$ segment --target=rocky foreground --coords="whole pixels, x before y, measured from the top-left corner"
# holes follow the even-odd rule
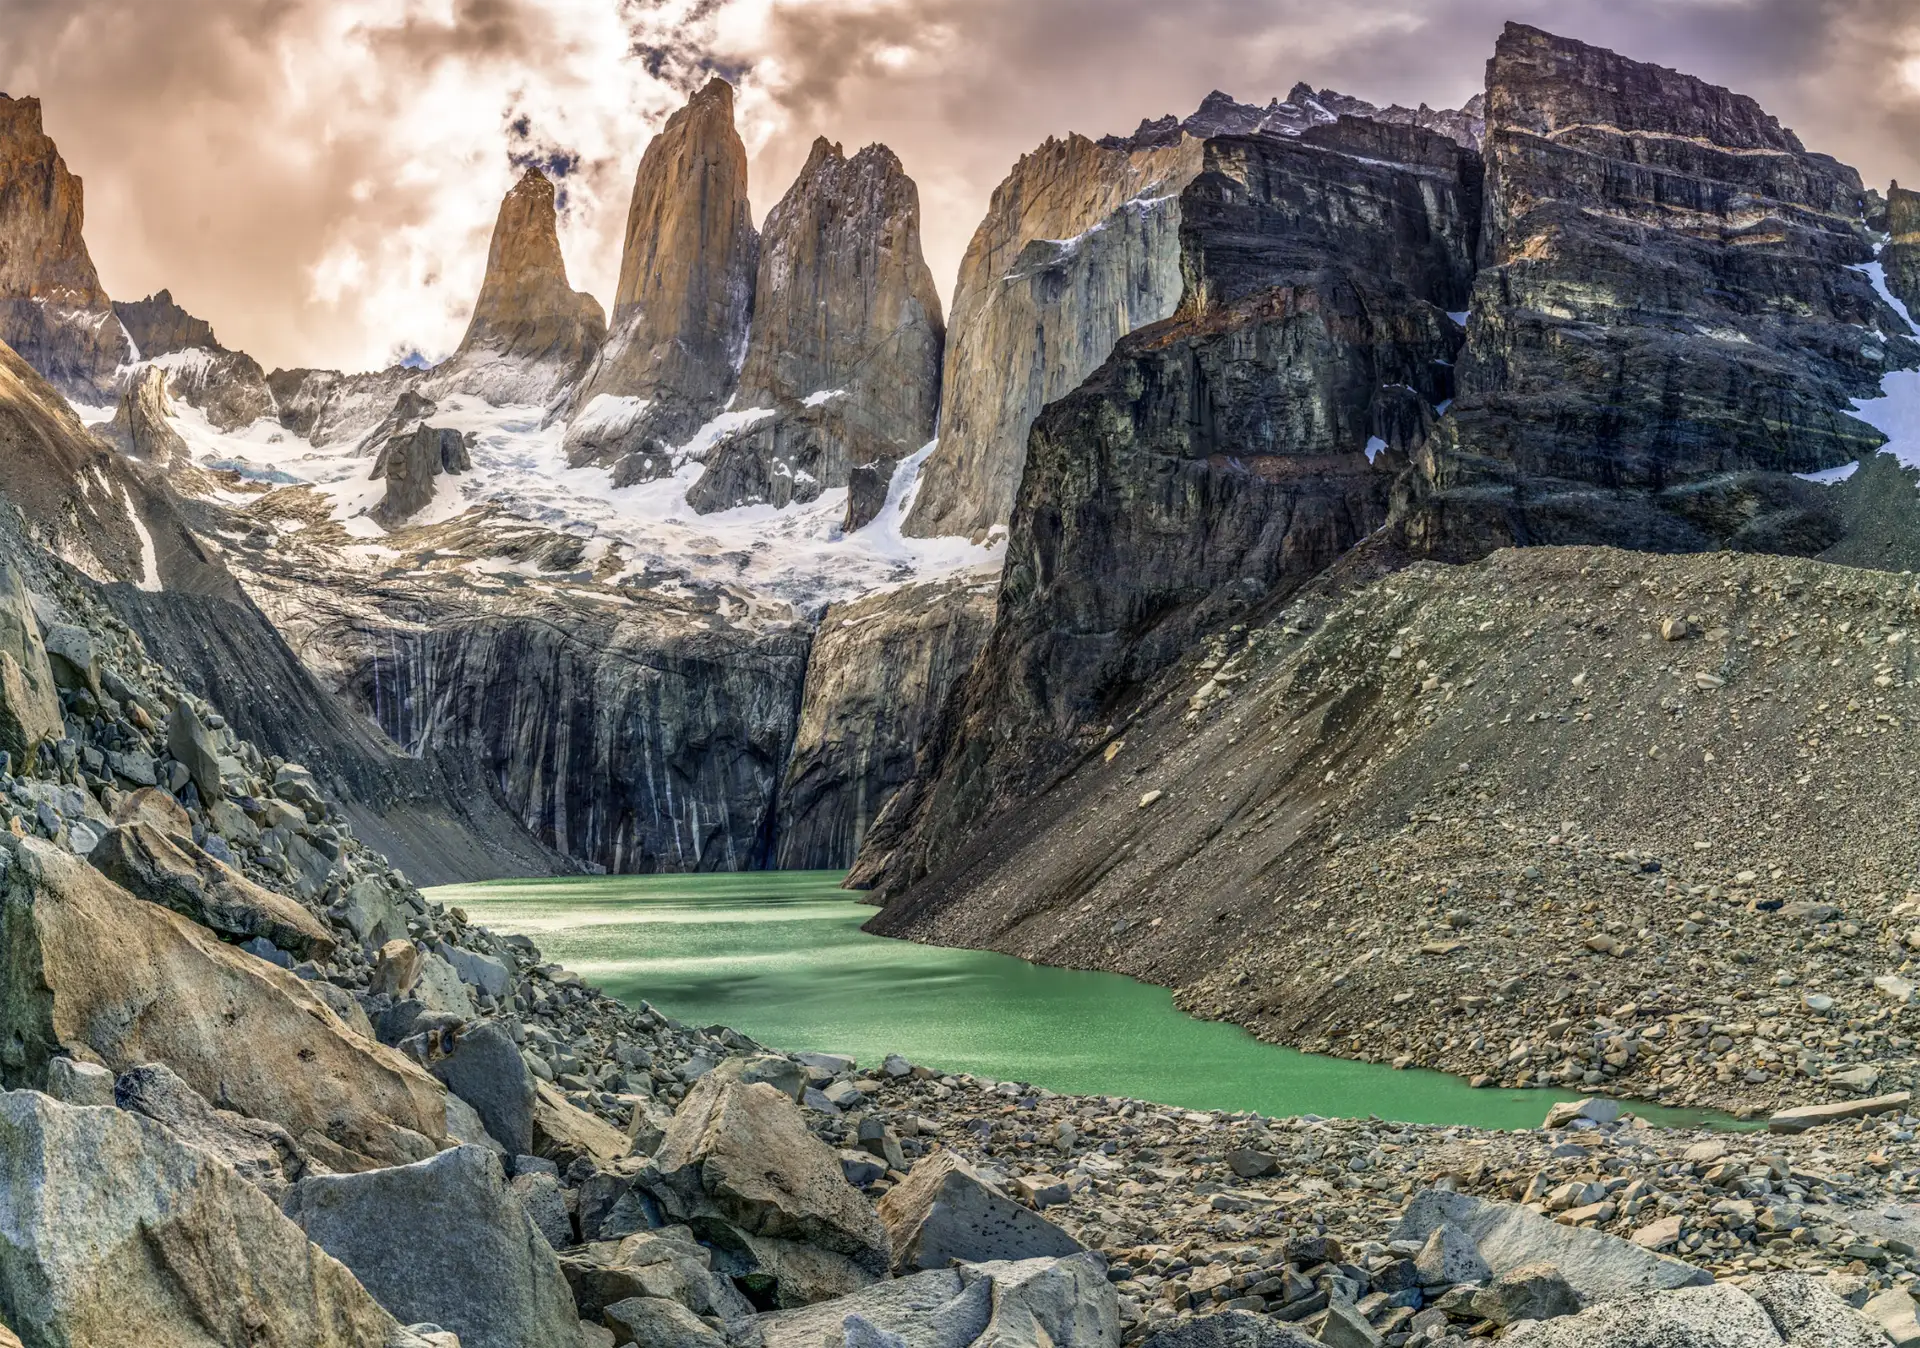
[[[779,1055],[724,1027],[695,1028],[607,998],[518,938],[497,936],[425,897],[366,847],[301,766],[265,756],[174,683],[87,589],[64,572],[0,574],[0,1159],[0,1319],[23,1345],[381,1345],[385,1348],[837,1348],[841,1345],[1396,1345],[1500,1335],[1525,1344],[1920,1343],[1912,1296],[1920,1187],[1906,1097],[1851,1100],[1777,1119],[1769,1133],[1660,1132],[1595,1099],[1520,1133],[1203,1113],[948,1075],[894,1057],[873,1068],[827,1054]]]

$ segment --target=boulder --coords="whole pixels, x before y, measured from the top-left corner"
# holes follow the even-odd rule
[[[890,1262],[887,1229],[865,1199],[847,1183],[836,1154],[811,1134],[796,1104],[769,1084],[730,1082],[710,1075],[701,1079],[685,1098],[653,1160],[661,1175],[658,1192],[676,1219],[691,1222],[697,1231],[716,1220],[745,1234],[802,1242],[848,1257],[874,1275],[886,1273]]]
[[[768,1054],[729,1059],[715,1068],[715,1076],[750,1084],[758,1082],[768,1084],[797,1102],[808,1083],[806,1070],[800,1063],[783,1056]]]
[[[121,1074],[113,1086],[110,1103],[163,1125],[179,1141],[226,1162],[242,1177],[276,1200],[308,1171],[308,1160],[284,1128],[214,1107],[164,1064],[143,1065]]]
[[[1543,1124],[1543,1129],[1554,1130],[1565,1128],[1582,1121],[1600,1124],[1612,1123],[1619,1118],[1621,1111],[1619,1102],[1605,1097],[1591,1097],[1581,1100],[1560,1102],[1551,1107]]]
[[[968,1264],[877,1283],[855,1295],[799,1310],[772,1313],[758,1318],[765,1348],[839,1348],[856,1340],[869,1345],[892,1344],[884,1335],[897,1335],[918,1348],[955,1348],[1047,1344],[1055,1348],[1118,1348],[1120,1337],[1118,1295],[1106,1279],[1105,1261],[1096,1253],[1084,1252],[1062,1259]]]
[[[1552,1263],[1534,1262],[1506,1269],[1495,1276],[1491,1283],[1472,1297],[1471,1306],[1474,1313],[1499,1325],[1509,1325],[1524,1320],[1546,1320],[1578,1313],[1581,1307],[1581,1297]]]
[[[156,787],[143,787],[124,796],[115,807],[111,818],[117,826],[138,822],[149,826],[162,835],[175,835],[188,838],[192,837],[192,821],[186,811],[170,793]]]
[[[429,952],[421,957],[421,975],[411,995],[430,1011],[454,1016],[464,1019],[472,1017],[475,1013],[472,997],[451,965],[437,954]]]
[[[455,1032],[451,1051],[427,1064],[432,1074],[475,1110],[488,1134],[512,1155],[534,1153],[533,1121],[536,1096],[532,1077],[511,1037],[497,1022],[486,1021]]]
[[[589,1321],[601,1318],[604,1308],[634,1296],[673,1300],[698,1315],[711,1316],[729,1324],[743,1325],[751,1320],[755,1310],[723,1273],[713,1269],[714,1252],[696,1242],[686,1227],[671,1227],[630,1236],[616,1244],[603,1241],[567,1255],[561,1262],[581,1316]]]
[[[386,886],[376,879],[368,876],[349,887],[340,906],[334,910],[365,948],[383,948],[395,940],[406,940],[408,934],[406,923]]]
[[[261,937],[300,960],[330,961],[336,947],[329,931],[299,903],[254,883],[194,845],[188,836],[164,834],[149,824],[135,820],[113,829],[91,852],[88,859],[104,876],[135,896],[173,910],[218,933],[241,940]]]
[[[555,1162],[564,1169],[583,1156],[599,1168],[607,1168],[628,1155],[631,1141],[622,1131],[571,1104],[558,1090],[545,1082],[535,1081],[532,1154]]]
[[[438,954],[450,964],[461,981],[496,999],[504,997],[512,990],[513,974],[500,959],[439,942],[436,948]]]
[[[66,1057],[54,1057],[47,1064],[46,1093],[62,1102],[75,1105],[112,1107],[115,1103],[115,1082],[113,1073],[97,1064]]]
[[[313,1176],[303,1180],[288,1193],[283,1207],[315,1243],[346,1265],[385,1307],[405,1320],[432,1322],[458,1335],[463,1348],[578,1348],[581,1343],[574,1301],[555,1254],[508,1185],[497,1157],[483,1148],[462,1145],[424,1162],[354,1175]]]
[[[564,1191],[557,1177],[544,1171],[532,1171],[515,1175],[509,1185],[519,1198],[536,1228],[556,1251],[567,1249],[575,1243],[572,1219],[567,1207]]]
[[[849,1256],[793,1241],[736,1232],[719,1233],[728,1246],[722,1250],[722,1268],[756,1304],[771,1309],[792,1309],[847,1296],[876,1282],[875,1275]]]
[[[1712,1280],[1707,1271],[1641,1248],[1628,1241],[1588,1229],[1562,1225],[1522,1207],[1439,1190],[1425,1190],[1412,1199],[1395,1234],[1398,1241],[1426,1241],[1441,1224],[1452,1224],[1473,1243],[1495,1276],[1529,1264],[1547,1262],[1555,1266],[1580,1297],[1589,1302],[1611,1300],[1638,1292],[1704,1284]]]
[[[15,764],[30,772],[35,766],[41,744],[64,737],[61,705],[49,658],[21,578],[4,560],[0,560],[0,751],[11,755]]]
[[[82,1045],[116,1073],[149,1063],[165,1063],[200,1095],[240,1114],[281,1125],[305,1152],[336,1170],[357,1170],[420,1160],[446,1143],[444,1089],[416,1065],[350,1031],[300,978],[221,942],[208,931],[173,912],[133,898],[83,862],[38,839],[17,839],[0,885],[0,1044],[0,1083],[38,1086],[61,1045]]]
[[[955,1260],[970,1262],[1063,1257],[1085,1248],[1060,1227],[997,1190],[955,1152],[943,1150],[919,1160],[905,1181],[887,1193],[877,1206],[893,1250],[894,1272],[947,1268]]]
[[[1905,1110],[1911,1102],[1911,1092],[1901,1091],[1883,1096],[1798,1107],[1780,1111],[1769,1117],[1767,1127],[1769,1132],[1779,1134],[1797,1134],[1821,1125]]]
[[[677,1302],[657,1297],[633,1297],[605,1309],[604,1320],[618,1342],[644,1345],[648,1348],[726,1348],[726,1339]]]
[[[30,1342],[107,1348],[361,1348],[417,1344],[345,1267],[313,1245],[271,1202],[223,1163],[178,1141],[152,1120],[116,1110],[68,1106],[31,1091],[0,1093],[0,1299],[14,1328]]]
[[[63,689],[85,690],[98,699],[101,695],[101,664],[92,635],[86,629],[69,624],[51,623],[43,631],[44,644],[55,683]]]
[[[1920,1348],[1920,1311],[1907,1287],[1894,1287],[1871,1297],[1862,1309],[1862,1315],[1882,1332],[1895,1348]]]
[[[1415,1259],[1416,1275],[1421,1286],[1450,1286],[1462,1283],[1482,1283],[1491,1278],[1492,1272],[1471,1238],[1452,1224],[1443,1222],[1431,1232]]]
[[[373,994],[401,998],[407,996],[418,982],[421,974],[420,953],[409,940],[395,939],[386,942],[380,947],[368,990]]]
[[[186,701],[176,703],[169,719],[167,747],[172,756],[184,766],[203,803],[209,805],[224,800],[226,795],[219,764],[219,755],[210,732]]]
[[[1803,1277],[1792,1287],[1776,1276],[1756,1280],[1743,1289],[1725,1283],[1646,1293],[1594,1306],[1577,1315],[1514,1326],[1503,1342],[1516,1348],[1744,1348],[1786,1344],[1798,1348],[1883,1348],[1887,1340],[1844,1304]]]

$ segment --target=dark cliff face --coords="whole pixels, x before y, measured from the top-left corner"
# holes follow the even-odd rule
[[[775,409],[775,417],[725,440],[708,454],[706,471],[688,495],[700,512],[759,502],[780,506],[846,485],[853,467],[878,464],[883,471],[932,439],[938,409],[944,328],[939,298],[921,251],[919,193],[891,149],[870,144],[848,160],[839,147],[820,139],[793,186],[765,219],[750,337],[734,406]]]
[[[114,301],[112,307],[144,360],[151,360],[163,355],[195,348],[216,352],[224,352],[210,323],[193,315],[177,304],[168,290],[163,289],[138,301]]]
[[[775,797],[793,740],[807,660],[808,633],[748,634],[721,627],[685,627],[653,615],[618,619],[580,605],[548,603],[522,615],[438,613],[431,628],[367,633],[366,659],[350,677],[350,689],[391,738],[418,757],[470,769],[537,840],[566,857],[622,872],[756,869],[773,863]]]
[[[939,770],[916,794],[914,823],[885,882],[891,888],[932,868],[984,817],[1043,786],[1062,765],[1111,736],[1110,717],[1205,632],[1292,592],[1387,521],[1391,480],[1423,442],[1451,391],[1451,366],[1462,337],[1448,314],[1470,285],[1479,205],[1478,157],[1437,133],[1346,120],[1291,140],[1233,136],[1206,142],[1201,170],[1181,195],[1181,266],[1188,285],[1177,316],[1124,337],[1104,366],[1035,422],[1013,522],[996,624],[942,748]]]
[[[1920,360],[1913,343],[1864,334],[1905,332],[1856,267],[1870,260],[1860,180],[1852,170],[1806,150],[1754,101],[1662,68],[1511,24],[1489,65],[1485,232],[1456,402],[1422,462],[1421,499],[1406,523],[1414,547],[1445,557],[1474,556],[1503,543],[1603,542],[1676,551],[1724,546],[1815,554],[1836,542],[1843,527],[1822,495],[1787,475],[1836,467],[1874,450],[1884,437],[1846,413],[1851,399],[1877,394],[1882,372]]]

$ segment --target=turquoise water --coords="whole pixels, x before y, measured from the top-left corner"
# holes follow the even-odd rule
[[[1316,1056],[1262,1044],[1234,1026],[1194,1019],[1175,1009],[1168,991],[1116,975],[1044,967],[995,953],[925,946],[868,935],[858,928],[875,912],[839,888],[835,872],[763,872],[720,875],[534,880],[439,888],[429,893],[495,930],[527,934],[552,958],[629,1003],[643,999],[689,1025],[726,1024],[780,1050],[844,1052],[871,1066],[893,1051],[938,1070],[1029,1082],[1061,1092],[1123,1096],[1194,1109],[1383,1118],[1410,1122],[1508,1128],[1538,1126],[1552,1102],[1573,1096],[1541,1090],[1475,1090],[1451,1076]],[[1698,1112],[1635,1108],[1662,1123],[1714,1122]]]

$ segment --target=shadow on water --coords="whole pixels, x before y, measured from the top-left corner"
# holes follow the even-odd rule
[[[845,1052],[870,1065],[892,1052],[940,1070],[1034,1083],[1059,1092],[1124,1096],[1192,1109],[1385,1118],[1407,1122],[1497,1128],[1537,1127],[1552,1102],[1577,1096],[1555,1091],[1474,1089],[1452,1076],[1306,1054],[1260,1043],[1235,1026],[1195,1019],[1175,1009],[1169,991],[1118,975],[1052,968],[989,952],[926,946],[869,935],[858,928],[874,912],[839,888],[839,872],[760,872],[694,876],[564,878],[443,887],[429,894],[495,930],[527,934],[552,958],[631,1004],[643,999],[687,1024],[726,1024],[781,1050]],[[1633,1111],[1659,1124],[1729,1126],[1724,1115],[1635,1105]]]

